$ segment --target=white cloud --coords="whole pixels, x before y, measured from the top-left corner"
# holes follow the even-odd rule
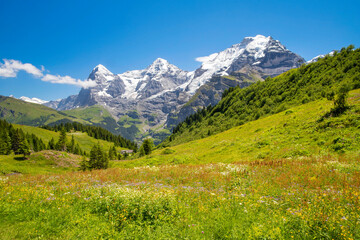
[[[69,76],[62,76],[58,75],[46,74],[45,76],[41,78],[42,81],[60,84],[67,84],[79,86],[85,88],[96,86],[96,82],[91,80],[87,80],[83,81],[79,79],[75,79]]]
[[[208,56],[201,57],[197,57],[195,60],[202,63],[205,62],[211,61],[215,59],[217,57],[218,53],[213,53],[215,54],[212,54]]]
[[[79,79],[75,79],[69,76],[64,76],[48,74],[44,74],[43,72],[50,72],[44,68],[41,64],[41,70],[29,63],[24,64],[17,60],[13,60],[3,59],[4,63],[0,63],[0,77],[9,78],[16,77],[19,71],[24,71],[42,80],[42,81],[54,83],[59,84],[66,84],[79,86],[85,88],[96,86],[96,82],[91,80],[85,80],[83,81]]]
[[[23,63],[17,60],[11,60],[3,59],[4,63],[0,63],[0,77],[16,77],[18,72],[22,70],[36,77],[42,77],[43,75],[42,71],[33,65],[29,63],[27,63],[23,64]]]

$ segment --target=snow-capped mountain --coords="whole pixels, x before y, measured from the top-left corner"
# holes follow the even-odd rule
[[[123,81],[125,85],[125,91],[122,98],[133,99],[146,98],[156,95],[154,94],[164,93],[167,91],[171,91],[175,89],[180,85],[192,78],[192,72],[184,71],[175,66],[171,64],[166,60],[161,58],[157,58],[150,66],[143,70],[139,70],[129,71],[118,75]]]
[[[24,96],[20,97],[19,99],[24,101],[27,102],[39,104],[44,104],[50,102],[48,101],[42,100],[38,98],[31,98]]]
[[[202,63],[199,68],[192,72],[185,71],[171,64],[166,60],[161,58],[157,59],[145,69],[129,71],[119,74],[114,74],[101,64],[95,67],[87,79],[97,82],[96,87],[84,88],[78,94],[59,101],[51,101],[44,104],[59,110],[65,110],[98,104],[104,106],[113,116],[116,120],[120,119],[119,126],[124,136],[133,136],[139,132],[144,133],[154,128],[160,129],[170,124],[166,124],[170,113],[174,117],[178,113],[191,114],[194,109],[179,111],[192,97],[201,97],[205,94],[215,94],[219,96],[224,89],[234,85],[247,86],[239,81],[231,83],[223,79],[217,83],[214,79],[209,86],[210,91],[202,91],[202,94],[195,94],[197,90],[215,76],[222,76],[231,74],[241,76],[245,74],[247,79],[261,80],[268,76],[275,76],[304,63],[304,59],[288,50],[278,41],[270,37],[259,35],[253,37],[246,37],[242,42],[220,52],[196,59]],[[121,122],[124,116],[131,116],[131,119],[135,119],[133,125],[137,130],[131,129],[131,134],[126,134],[128,123],[124,124]],[[209,97],[211,104],[216,104],[220,97]],[[194,101],[203,103],[208,105],[207,101]],[[187,116],[178,116],[182,119]]]
[[[275,40],[271,37],[266,37],[262,35],[258,35],[254,37],[245,37],[241,43],[232,46],[218,53],[214,53],[205,57],[199,57],[196,60],[202,63],[201,67],[196,70],[193,78],[190,83],[186,86],[186,90],[192,95],[196,90],[213,76],[218,75],[223,76],[239,70],[245,66],[249,66],[269,76],[275,76],[292,68],[298,67],[305,62],[303,58],[285,48],[278,40]]]
[[[310,64],[311,63],[316,62],[320,59],[325,57],[326,55],[333,56],[335,52],[336,51],[331,51],[331,52],[325,55],[319,55],[306,62],[306,64]]]

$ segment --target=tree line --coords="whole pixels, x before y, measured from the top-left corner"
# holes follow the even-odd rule
[[[71,141],[67,141],[66,131],[63,128],[60,132],[60,135],[57,141],[53,138],[46,144],[42,139],[38,137],[34,134],[25,133],[21,128],[16,128],[10,123],[5,120],[0,120],[0,155],[8,155],[12,153],[17,154],[23,154],[25,159],[32,152],[38,152],[44,150],[52,150],[67,151],[67,152],[79,155],[87,155],[87,153],[81,149],[78,143],[76,143],[74,138],[72,135]]]
[[[24,133],[21,129],[14,129],[13,125],[4,120],[0,120],[0,155],[8,155],[12,153],[19,154],[23,154],[25,157],[30,154],[30,151],[37,152],[42,150],[47,149],[47,145],[39,138],[33,134]]]

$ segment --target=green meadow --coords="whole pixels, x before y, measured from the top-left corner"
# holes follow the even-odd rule
[[[0,181],[0,232],[3,239],[360,239],[360,211],[359,207],[360,193],[359,156],[347,157],[324,156],[293,159],[282,159],[270,161],[252,161],[240,163],[221,163],[197,165],[177,165],[149,166],[130,168],[116,168],[95,171],[46,175],[33,175],[1,176]]]

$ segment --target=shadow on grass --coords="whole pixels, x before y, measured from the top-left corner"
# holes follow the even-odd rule
[[[345,106],[347,107],[337,108],[333,108],[328,112],[326,113],[317,120],[317,122],[321,122],[328,118],[334,117],[338,117],[342,115],[346,110],[350,109],[350,106]]]
[[[22,161],[27,160],[27,158],[23,156],[18,156],[13,158],[18,161]]]

